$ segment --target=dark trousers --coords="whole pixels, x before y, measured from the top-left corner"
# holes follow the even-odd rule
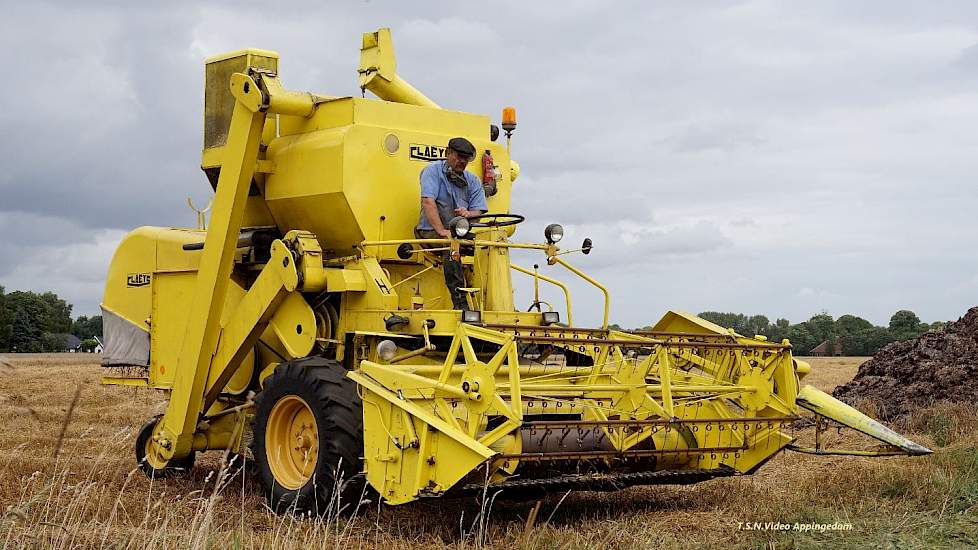
[[[463,267],[461,261],[452,259],[450,250],[441,251],[441,256],[446,284],[452,299],[453,309],[460,310],[468,309],[467,301],[463,292],[457,289],[467,286],[464,278]],[[435,239],[442,238],[433,230],[423,230],[415,228],[415,236],[420,239]],[[443,245],[438,245],[439,248]]]

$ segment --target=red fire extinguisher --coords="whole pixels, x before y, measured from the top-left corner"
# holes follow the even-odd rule
[[[492,196],[496,194],[497,190],[497,169],[491,154],[490,150],[485,150],[482,163],[483,169],[483,175],[482,180],[484,189],[487,196]]]

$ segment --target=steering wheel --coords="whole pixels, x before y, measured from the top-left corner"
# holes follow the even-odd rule
[[[525,220],[524,216],[516,214],[483,214],[474,217],[468,218],[469,223],[471,227],[504,227],[519,224]]]

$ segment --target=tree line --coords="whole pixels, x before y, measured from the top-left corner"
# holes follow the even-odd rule
[[[803,322],[793,324],[787,319],[779,318],[772,322],[765,315],[747,315],[739,313],[709,311],[698,313],[700,317],[726,328],[732,328],[738,333],[745,336],[761,335],[776,343],[788,338],[796,355],[809,355],[811,350],[826,340],[833,349],[840,346],[842,356],[867,356],[875,354],[882,347],[890,343],[915,338],[929,330],[938,330],[944,327],[945,322],[923,323],[912,310],[899,310],[891,316],[888,326],[877,326],[865,319],[851,314],[842,315],[837,320],[825,312],[818,314]]]
[[[98,344],[93,337],[102,335],[102,316],[83,316],[73,319],[71,315],[73,306],[52,292],[14,291],[6,294],[4,287],[0,285],[0,352],[43,352],[62,351],[67,349],[67,335],[71,334],[81,339],[81,351],[90,351]]]
[[[867,320],[851,314],[842,315],[837,320],[824,311],[803,322],[792,324],[787,319],[779,318],[772,322],[764,315],[747,315],[740,313],[708,311],[699,313],[700,317],[746,336],[762,335],[774,343],[789,339],[795,355],[809,355],[810,351],[825,340],[834,348],[840,346],[842,355],[857,356],[870,356],[888,343],[915,338],[924,332],[942,328],[946,322],[923,323],[913,311],[901,310],[893,314],[887,326],[876,326]],[[8,293],[0,285],[0,352],[40,352],[61,351],[67,348],[66,334],[72,334],[82,341],[82,351],[91,351],[97,344],[93,337],[102,335],[102,317],[98,316],[71,318],[72,306],[52,292],[15,291]],[[615,329],[622,329],[617,325],[610,325]]]

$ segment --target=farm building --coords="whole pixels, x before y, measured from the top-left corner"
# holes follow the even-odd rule
[[[81,341],[78,337],[72,334],[53,334],[52,336],[57,339],[57,341],[61,343],[61,347],[56,350],[51,350],[58,352],[72,352],[72,353],[80,351]]]
[[[811,356],[842,356],[842,344],[839,342],[832,342],[828,340],[825,340],[810,350],[808,354]]]

